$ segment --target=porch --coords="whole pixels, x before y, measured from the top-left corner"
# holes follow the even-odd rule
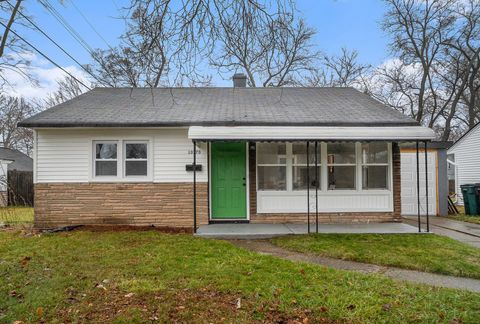
[[[244,224],[238,223],[225,223],[223,224],[212,224],[200,226],[197,230],[196,236],[208,238],[245,239],[251,239],[268,238],[277,236],[307,234],[308,232],[308,224],[256,224],[248,223]],[[419,233],[418,228],[404,223],[366,223],[364,224],[321,224],[318,228],[318,233],[329,234],[402,234]],[[315,224],[310,224],[311,229],[315,229]]]
[[[417,197],[420,204],[419,144],[424,141],[424,146],[432,137],[431,130],[418,126],[402,128],[380,127],[373,129],[362,127],[343,128],[325,127],[198,127],[189,127],[188,137],[193,141],[193,200],[194,231],[203,236],[238,236],[247,235],[260,236],[298,234],[314,232],[335,233],[397,233],[422,232],[420,227],[416,228],[398,223],[400,216],[400,167],[399,142],[415,142],[417,151]],[[196,173],[197,169],[197,147],[201,142],[207,155],[207,219],[197,223]],[[207,220],[209,227],[203,226]],[[424,176],[427,180],[427,168]]]

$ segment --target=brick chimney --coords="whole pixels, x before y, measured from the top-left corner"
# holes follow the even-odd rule
[[[242,73],[235,73],[233,77],[233,86],[236,87],[246,87],[247,79],[246,75]]]

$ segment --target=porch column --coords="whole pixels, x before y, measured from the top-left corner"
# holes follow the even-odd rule
[[[425,179],[426,183],[425,187],[426,203],[426,220],[427,232],[429,232],[429,206],[428,187],[428,162],[427,145],[427,141],[424,142],[425,156]]]
[[[416,168],[417,188],[417,207],[418,227],[418,232],[421,232],[421,227],[420,208],[420,178],[419,173],[420,175],[419,168],[419,142],[417,139],[416,144]]]
[[[196,141],[193,141],[193,232],[196,233],[197,229],[197,211],[196,192]]]
[[[315,141],[315,194],[316,202],[315,200],[316,210],[316,233],[318,233],[318,183],[319,185],[318,176],[318,143],[319,142]]]
[[[309,161],[309,144],[308,140],[306,144],[307,156],[307,227],[309,235],[310,233],[310,189],[309,191],[310,183],[310,179],[309,166],[310,168]]]

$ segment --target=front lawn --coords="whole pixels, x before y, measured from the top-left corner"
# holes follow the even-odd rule
[[[293,262],[241,249],[227,242],[197,238],[184,234],[164,234],[152,231],[142,232],[94,232],[84,231],[30,236],[11,232],[0,232],[0,322],[8,323],[17,320],[28,322],[252,322],[260,321],[277,322],[295,319],[305,322],[453,322],[476,323],[480,322],[480,294],[397,282],[382,276],[335,270],[319,266]]]
[[[289,236],[272,239],[273,244],[295,251],[310,253],[322,256],[357,261],[381,265],[390,266],[464,277],[480,278],[480,249],[465,244],[449,238],[433,234],[320,234],[310,234],[312,235]]]
[[[11,225],[20,224],[33,223],[33,208],[29,207],[0,207],[0,223]]]

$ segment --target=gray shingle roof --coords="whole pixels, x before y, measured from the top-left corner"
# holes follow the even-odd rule
[[[14,162],[8,164],[8,170],[29,171],[33,171],[33,159],[23,153],[19,151],[7,148],[0,147],[0,159],[10,160]]]
[[[96,88],[91,91],[20,122],[18,126],[31,127],[131,127],[164,126],[189,126],[193,125],[210,126],[239,126],[256,125],[287,126],[291,125],[314,126],[394,126],[419,125],[416,121],[380,103],[369,96],[351,88],[153,88]]]

